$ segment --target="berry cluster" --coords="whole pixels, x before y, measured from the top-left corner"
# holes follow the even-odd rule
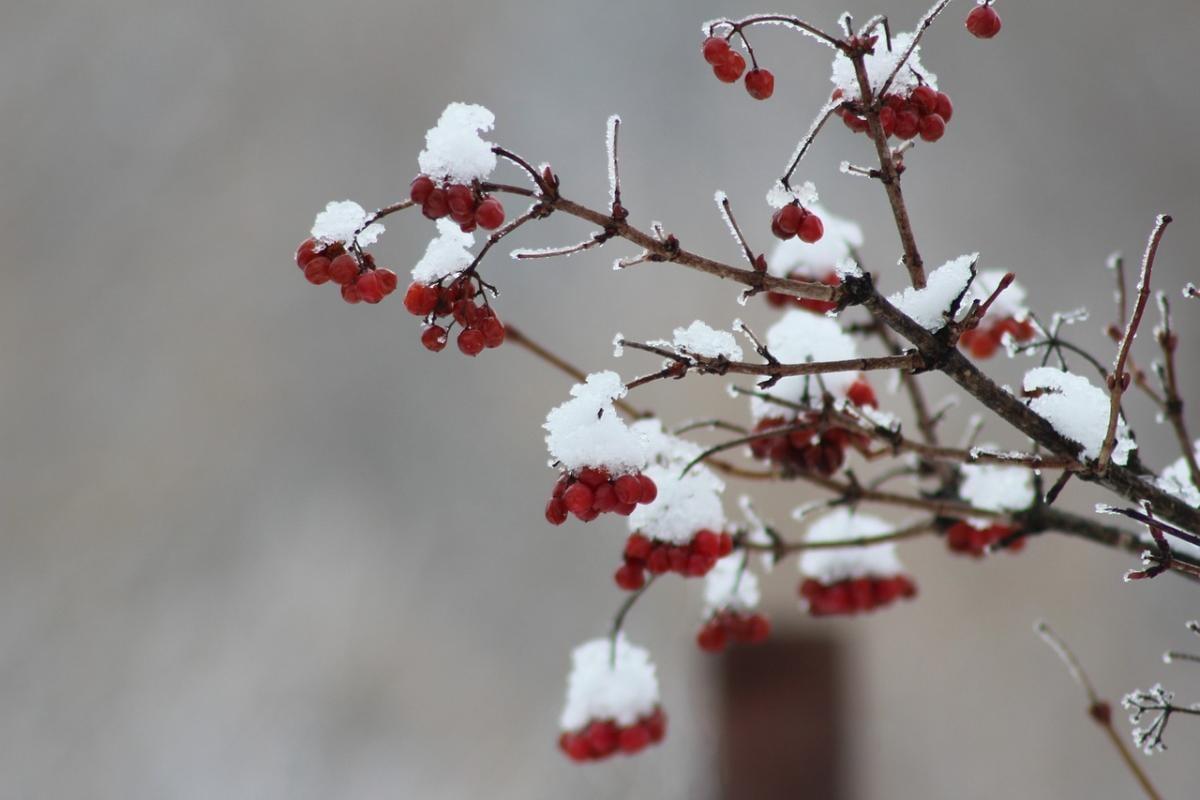
[[[766,298],[769,305],[775,308],[783,308],[789,304],[793,304],[798,307],[819,314],[824,314],[837,307],[834,301],[825,301],[807,298],[803,298],[776,292],[768,292]],[[840,277],[831,269],[820,278],[820,282],[833,287],[840,286],[842,282]],[[789,279],[807,281],[813,278],[797,272],[789,274]]]
[[[422,344],[431,351],[439,352],[447,345],[450,330],[455,323],[463,327],[457,338],[458,349],[466,355],[474,357],[485,348],[496,348],[504,342],[506,334],[504,325],[487,302],[484,290],[473,275],[463,273],[446,285],[441,282],[431,285],[414,282],[407,289],[404,299],[405,308],[414,315],[430,318],[430,324],[424,328],[421,338]],[[453,317],[446,327],[436,323],[436,319],[446,317]]]
[[[295,262],[303,271],[307,280],[317,286],[332,281],[340,286],[343,299],[352,304],[363,302],[375,304],[394,291],[398,283],[396,274],[392,270],[377,267],[371,253],[359,255],[347,251],[343,243],[324,244],[312,238],[303,241],[296,252]]]
[[[796,236],[806,243],[812,244],[820,240],[824,233],[824,225],[817,215],[800,206],[798,202],[793,202],[776,211],[772,218],[771,225],[771,231],[778,239],[785,240]]]
[[[716,653],[724,651],[730,642],[749,644],[761,643],[768,638],[770,631],[770,624],[766,617],[759,613],[743,614],[733,610],[724,610],[716,613],[703,625],[696,637],[697,644],[702,651]]]
[[[973,36],[983,39],[989,39],[993,37],[1001,30],[1002,24],[1000,17],[990,3],[983,5],[979,5],[968,14],[964,25]]]
[[[639,718],[635,723],[625,726],[618,725],[614,719],[593,721],[577,732],[563,732],[559,739],[559,747],[572,761],[581,762],[601,760],[617,753],[634,754],[651,744],[656,744],[664,738],[666,730],[666,718],[662,709],[656,707],[650,715]]]
[[[710,36],[703,41],[702,50],[705,61],[712,66],[714,73],[719,80],[728,83],[736,82],[742,75],[746,66],[744,57],[730,46],[728,39],[717,36]],[[744,86],[753,99],[766,100],[773,94],[774,84],[774,76],[770,71],[756,66],[745,74]]]
[[[1027,320],[1018,321],[1012,317],[1005,318],[985,324],[981,324],[974,328],[963,332],[959,340],[960,345],[967,349],[974,358],[983,359],[991,357],[998,349],[1005,333],[1009,333],[1017,342],[1027,342],[1035,336],[1035,329],[1031,321]]]
[[[989,546],[1012,535],[1016,529],[1007,525],[992,524],[982,530],[965,521],[957,521],[946,530],[946,544],[950,551],[980,558],[985,555]],[[1018,538],[1010,543],[1006,549],[1015,552],[1022,550],[1025,543],[1024,538]]]
[[[640,533],[631,534],[626,543],[623,555],[624,562],[614,575],[614,580],[620,588],[629,591],[640,589],[645,583],[645,572],[656,575],[673,572],[685,577],[702,577],[711,570],[718,560],[733,551],[732,536],[726,532],[719,533],[709,530],[699,530],[687,545],[674,544],[649,538]]]
[[[606,469],[588,467],[579,471],[577,475],[563,474],[555,485],[552,497],[545,510],[546,519],[553,525],[562,525],[571,513],[582,521],[589,522],[605,512],[614,512],[627,517],[638,504],[650,504],[657,498],[657,487],[649,476],[639,473],[633,473],[612,477]]]
[[[906,97],[895,94],[887,94],[879,111],[879,121],[885,136],[895,136],[904,140],[911,140],[918,136],[925,141],[935,142],[942,138],[953,113],[953,106],[949,96],[926,85],[919,85]],[[849,107],[843,106],[835,111],[851,131],[869,134],[869,124],[866,118]],[[842,91],[838,89],[833,92],[831,99],[836,100],[842,97]]]
[[[762,432],[784,427],[806,426],[786,433],[752,440],[749,444],[753,456],[794,470],[815,472],[828,476],[837,471],[844,462],[846,448],[852,444],[865,443],[863,436],[839,427],[826,426],[822,429],[820,411],[810,411],[801,414],[791,421],[781,417],[768,417],[760,420],[753,432]],[[870,384],[861,379],[852,384],[847,393],[848,399],[860,406],[877,407],[876,397]]]
[[[481,192],[478,187],[444,181],[440,187],[430,176],[418,175],[410,185],[410,197],[413,202],[421,205],[423,216],[433,220],[448,217],[460,225],[462,232],[472,232],[478,227],[494,231],[503,224],[505,217],[504,207],[495,197]]]
[[[809,613],[814,616],[851,615],[888,606],[898,599],[915,597],[917,590],[913,581],[906,575],[883,578],[874,576],[843,580],[830,584],[825,584],[814,578],[806,578],[799,587],[799,593],[807,603]]]

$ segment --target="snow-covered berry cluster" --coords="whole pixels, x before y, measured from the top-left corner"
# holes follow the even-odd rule
[[[295,255],[295,261],[309,282],[318,285],[331,282],[339,286],[344,300],[352,305],[363,301],[374,305],[396,290],[398,279],[392,270],[378,267],[372,254],[361,251],[361,247],[373,243],[383,231],[383,225],[371,222],[363,207],[351,201],[330,202],[324,211],[318,214],[309,238],[300,243]]]
[[[917,588],[911,579],[903,575],[882,578],[870,577],[843,580],[828,584],[812,578],[804,579],[798,591],[808,607],[809,613],[814,616],[849,615],[871,611],[890,605],[898,599],[915,597]]]
[[[978,526],[967,521],[959,520],[949,526],[946,531],[946,546],[952,552],[967,555],[976,558],[980,558],[987,554],[989,547],[1005,539],[1015,533],[1016,529],[1011,526],[995,523],[984,526]],[[1007,545],[1006,549],[1014,553],[1023,549],[1025,542],[1024,538],[1018,538]]]
[[[706,652],[716,653],[724,651],[730,643],[747,644],[756,644],[764,641],[770,636],[770,624],[767,618],[759,613],[744,614],[740,612],[730,610],[716,613],[707,620],[697,634],[696,640],[699,648]]]
[[[991,4],[990,0],[986,0],[983,4],[978,5],[968,13],[965,22],[966,29],[974,36],[983,39],[991,39],[1001,30],[1002,22],[999,16]]]
[[[799,566],[804,577],[799,587],[799,593],[809,613],[815,616],[849,615],[870,611],[890,605],[899,599],[916,597],[916,585],[905,573],[891,541],[863,546],[818,547],[804,551]],[[840,508],[825,515],[810,527],[805,541],[818,545],[848,540],[883,536],[892,532],[891,526],[881,519]]]
[[[835,287],[841,285],[842,280],[837,271],[839,265],[848,262],[852,258],[854,249],[863,245],[862,231],[856,223],[832,214],[818,205],[811,205],[808,210],[823,222],[824,234],[818,243],[806,243],[797,237],[778,242],[767,260],[767,272],[773,276],[795,280],[816,281]],[[802,298],[775,292],[767,292],[766,301],[774,308],[783,308],[791,305],[823,315],[837,306],[835,302]]]
[[[702,42],[702,53],[705,61],[712,66],[714,75],[724,83],[733,83],[742,77],[746,64],[744,57],[731,47],[727,37],[711,35]],[[768,70],[756,66],[745,74],[744,84],[748,94],[755,99],[766,100],[774,93],[774,75]]]
[[[948,95],[923,84],[917,86],[907,96],[891,93],[884,96],[882,106],[879,111],[879,122],[885,136],[908,140],[918,137],[927,142],[935,142],[942,138],[953,113],[953,105]],[[834,111],[852,132],[870,134],[870,127],[866,117],[843,105]],[[835,89],[831,97],[835,101],[843,97],[842,89]]]
[[[687,543],[681,544],[653,539],[641,533],[633,533],[628,537],[623,554],[623,562],[614,575],[614,580],[620,588],[631,591],[641,588],[645,582],[646,573],[657,575],[671,572],[686,577],[702,577],[712,569],[719,559],[730,554],[734,548],[730,533],[701,529]]]
[[[506,334],[504,325],[488,302],[485,291],[473,274],[462,274],[452,279],[444,278],[437,283],[430,285],[415,281],[407,288],[404,299],[405,308],[414,315],[427,318],[427,324],[422,333],[421,341],[426,348],[434,352],[441,351],[447,344],[450,331],[456,323],[462,328],[456,340],[459,350],[467,356],[477,356],[484,348],[494,348],[503,344]]]
[[[612,719],[593,721],[581,730],[573,732],[561,732],[558,746],[572,761],[581,762],[602,760],[618,753],[631,755],[639,752],[649,745],[661,742],[666,732],[666,717],[661,708],[656,707],[654,711],[630,724],[622,726]]]
[[[591,521],[603,513],[614,512],[623,516],[629,516],[639,504],[647,504],[653,502],[657,496],[657,487],[650,477],[639,472],[613,476],[604,468],[585,467],[576,474],[564,473],[555,485],[552,496],[545,510],[546,519],[553,525],[560,525],[566,521],[569,513],[585,523]]]
[[[451,182],[449,178],[442,179],[439,185],[430,175],[417,175],[410,185],[410,199],[421,207],[422,213],[427,219],[435,220],[447,217],[459,225],[463,232],[470,233],[478,227],[488,230],[495,230],[501,226],[505,218],[505,211],[500,201],[493,196],[480,191],[478,183],[471,185]]]
[[[821,427],[821,413],[816,411],[804,412],[790,419],[782,417],[770,417],[760,420],[752,430],[756,433],[766,433],[783,428],[792,428],[789,432],[765,436],[752,440],[749,444],[751,452],[754,457],[794,471],[809,471],[828,476],[840,469],[845,459],[845,452],[855,436],[848,431],[837,427]]]

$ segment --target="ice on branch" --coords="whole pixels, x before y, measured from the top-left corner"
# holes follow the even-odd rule
[[[325,209],[316,216],[311,232],[312,237],[319,242],[326,245],[337,243],[352,244],[356,239],[361,246],[368,246],[376,242],[386,229],[382,224],[376,222],[364,227],[369,215],[358,203],[349,200],[329,202]]]
[[[613,114],[608,118],[606,128],[606,141],[608,178],[610,197],[610,204],[616,203],[617,199],[618,180],[617,167],[617,137],[621,119],[619,115]]]
[[[658,491],[656,499],[648,505],[638,505],[627,519],[630,532],[640,532],[652,539],[686,546],[699,530],[722,531],[727,525],[721,497],[725,485],[711,470],[702,465],[695,465],[685,475],[681,475],[682,468],[677,462],[664,466],[655,464],[642,471],[654,481]]]
[[[470,250],[475,244],[474,234],[462,232],[459,225],[448,219],[440,219],[436,221],[438,236],[431,240],[424,255],[413,268],[411,272],[414,281],[428,285],[434,284],[446,277],[463,271],[475,260]]]
[[[834,319],[815,315],[799,309],[789,310],[767,333],[766,344],[771,353],[783,363],[819,362],[851,359],[859,357],[854,338],[845,333]],[[778,381],[769,391],[772,396],[791,403],[802,403],[808,397],[808,404],[814,408],[821,408],[822,386],[837,400],[846,399],[849,388],[859,376],[858,371],[824,373],[819,376],[789,376]],[[752,415],[756,421],[764,418],[782,416],[787,409],[777,404],[752,395],[750,399]]]
[[[863,232],[855,222],[831,214],[821,206],[814,204],[807,208],[824,222],[824,235],[815,243],[809,244],[796,237],[783,240],[776,245],[768,258],[768,273],[776,277],[785,278],[791,276],[812,280],[822,280],[826,274],[850,258],[852,249],[863,245]]]
[[[766,194],[766,202],[773,208],[781,208],[793,202],[798,202],[807,209],[818,202],[818,196],[814,184],[807,181],[797,187],[786,188],[781,182],[777,181]]]
[[[922,290],[910,287],[889,297],[889,301],[903,313],[910,317],[928,331],[935,332],[947,325],[947,316],[955,299],[962,295],[971,279],[972,268],[978,257],[978,253],[971,253],[949,261],[929,274],[926,287]]]
[[[1019,511],[1031,506],[1035,498],[1031,470],[1021,467],[992,464],[966,464],[961,467],[963,480],[959,491],[962,499],[981,509],[999,512]]]
[[[728,609],[740,612],[752,610],[758,606],[760,599],[760,592],[757,577],[744,566],[745,555],[736,552],[719,560],[705,578],[705,608],[703,617],[707,618],[717,611]]]
[[[548,450],[554,462],[570,473],[589,467],[606,469],[613,477],[642,470],[648,459],[648,445],[644,435],[630,428],[615,409],[613,401],[625,397],[626,389],[619,375],[611,370],[588,375],[585,383],[574,385],[570,392],[573,398],[550,411],[544,425]]]
[[[1023,382],[1023,390],[1030,408],[1049,422],[1059,434],[1081,445],[1081,457],[1093,460],[1098,458],[1107,429],[1110,411],[1109,395],[1082,377],[1054,367],[1039,367],[1026,372]],[[1123,419],[1119,419],[1112,461],[1120,465],[1126,464],[1130,454],[1136,446]]]
[[[494,114],[483,106],[454,102],[446,107],[435,126],[426,132],[426,147],[418,156],[420,171],[436,179],[448,178],[453,182],[468,184],[472,181],[485,179],[496,169],[497,157],[492,151],[493,143],[484,140],[480,135],[493,129],[495,120]]]
[[[914,39],[914,33],[900,33],[892,36],[892,46],[889,52],[886,37],[881,32],[872,54],[865,57],[865,66],[872,91],[878,90],[895,68]],[[920,45],[914,48],[905,66],[898,71],[888,92],[906,96],[917,86],[922,83],[937,90],[937,76],[926,70],[920,62]],[[835,87],[843,92],[843,97],[848,100],[858,100],[861,95],[857,76],[852,61],[839,51],[834,59],[831,79]]]
[[[647,650],[630,643],[623,633],[618,633],[615,644],[615,661],[613,657],[613,642],[607,638],[594,639],[579,646],[572,652],[572,669],[568,679],[565,705],[560,718],[560,728],[567,731],[577,730],[594,720],[613,720],[620,726],[633,725],[638,719],[652,713],[659,703],[659,690],[655,667]]]
[[[1183,456],[1165,468],[1158,479],[1157,484],[1159,488],[1183,501],[1192,507],[1200,507],[1200,489],[1192,481],[1188,465],[1186,460]],[[1200,461],[1200,439],[1194,443],[1195,458]]]
[[[1027,292],[1015,279],[1005,290],[998,295],[988,310],[988,317],[998,319],[1011,318],[1019,322],[1029,317],[1029,310],[1026,304]],[[997,288],[1007,273],[1003,270],[986,270],[978,273],[963,303],[964,306],[969,306],[970,301],[977,300],[981,303],[985,302]]]
[[[682,354],[716,359],[722,357],[736,362],[743,358],[743,352],[731,332],[715,330],[702,321],[696,320],[686,328],[681,327],[673,329],[673,342],[652,342],[651,344],[672,349]]]
[[[894,543],[886,542],[874,545],[813,549],[804,551],[798,565],[802,575],[815,578],[828,586],[841,581],[866,577],[890,577],[903,573],[903,567],[897,555]],[[883,536],[893,532],[893,526],[878,517],[854,513],[845,508],[836,508],[810,526],[805,540],[809,542],[826,542]]]

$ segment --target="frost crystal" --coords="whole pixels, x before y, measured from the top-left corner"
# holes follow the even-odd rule
[[[928,274],[926,289],[917,289],[910,287],[889,297],[889,301],[901,311],[930,332],[936,332],[947,325],[946,316],[954,300],[962,294],[971,278],[971,269],[978,257],[978,252],[955,258]]]
[[[495,120],[494,114],[482,106],[455,102],[446,107],[435,126],[427,131],[425,148],[418,157],[420,171],[436,179],[448,178],[452,181],[462,183],[486,179],[496,167],[497,159],[492,150],[493,144],[481,138],[479,134],[492,130]]]
[[[1107,393],[1091,384],[1087,379],[1053,367],[1038,367],[1025,373],[1022,390],[1029,396],[1027,403],[1032,410],[1049,421],[1059,434],[1081,445],[1081,455],[1088,459],[1098,459],[1107,429],[1111,403]],[[1124,465],[1135,446],[1123,419],[1118,419],[1115,445],[1111,458],[1114,463]]]
[[[854,339],[843,331],[835,320],[797,309],[789,310],[767,333],[766,344],[771,353],[783,363],[798,363],[852,359],[858,357],[857,349]],[[783,378],[769,390],[772,396],[794,403],[801,403],[806,391],[814,407],[819,407],[823,385],[836,399],[844,400],[849,387],[858,377],[858,371],[824,373],[819,376],[791,376]],[[752,396],[750,400],[752,416],[757,420],[767,417],[785,415],[786,409],[781,405]]]
[[[702,321],[696,320],[687,328],[675,328],[671,345],[677,352],[709,358],[724,357],[732,361],[740,361],[743,357],[743,352],[731,332],[715,330]]]
[[[704,617],[708,618],[712,613],[725,609],[740,611],[747,611],[757,607],[760,600],[760,592],[757,577],[743,566],[744,554],[735,553],[718,560],[705,579],[705,606]]]
[[[904,573],[903,564],[898,560],[894,543],[886,542],[880,544],[839,548],[804,550],[799,563],[800,572],[827,585],[850,579],[865,577],[891,577]],[[838,508],[823,516],[809,528],[806,538],[808,542],[826,542],[865,537],[871,538],[891,533],[893,529],[890,524],[876,517],[852,513],[847,508]]]
[[[648,505],[638,505],[628,518],[629,531],[640,531],[652,539],[679,544],[687,544],[699,530],[721,531],[727,524],[721,500],[724,484],[712,471],[702,465],[695,465],[681,478],[682,468],[677,462],[666,466],[652,465],[643,471],[656,483],[658,491],[656,499]]]
[[[614,662],[611,639],[605,638],[594,639],[579,646],[572,652],[572,669],[568,678],[565,706],[560,717],[560,728],[574,732],[594,720],[614,720],[619,726],[626,726],[651,713],[659,702],[659,688],[654,666],[647,650],[630,643],[621,632],[616,639]]]
[[[797,271],[803,278],[821,280],[826,273],[851,256],[851,249],[861,247],[863,243],[863,232],[857,224],[847,219],[833,215],[817,204],[808,208],[821,219],[824,225],[824,236],[814,244],[808,244],[795,237],[779,242],[774,248],[768,259],[768,273],[776,277],[785,277]]]
[[[360,245],[368,246],[376,242],[385,229],[381,223],[374,223],[363,228],[368,216],[365,210],[357,203],[349,200],[329,202],[325,209],[316,216],[311,232],[313,238],[325,244],[341,243],[350,244],[356,239]]]
[[[964,464],[962,468],[963,480],[960,490],[961,497],[978,508],[997,512],[1016,511],[1027,508],[1035,501],[1031,470],[1019,467],[989,464]]]
[[[608,175],[610,199],[610,205],[616,203],[617,179],[616,147],[617,143],[617,131],[621,122],[619,115],[613,114],[607,119],[606,134],[606,144],[608,163]]]
[[[428,285],[436,283],[445,277],[462,271],[468,267],[475,258],[469,250],[475,244],[474,234],[464,233],[457,224],[448,219],[438,219],[437,224],[438,236],[431,240],[424,255],[411,271],[413,280]]]
[[[611,370],[588,375],[585,383],[574,385],[570,392],[573,398],[550,411],[543,426],[547,432],[546,441],[550,455],[561,467],[572,473],[589,466],[606,469],[614,476],[640,471],[647,463],[648,445],[644,436],[626,425],[614,407],[613,400],[623,398],[627,391],[619,375]]]
[[[872,91],[878,90],[891,73],[913,40],[914,33],[900,33],[892,36],[892,48],[888,50],[886,37],[881,33],[874,49],[874,54],[866,56],[864,62]],[[888,92],[906,96],[921,82],[937,90],[936,75],[926,70],[920,62],[920,45],[914,48],[905,66],[898,71]],[[842,90],[844,99],[857,100],[860,96],[858,81],[853,62],[839,51],[834,59],[831,79],[835,87]]]
[[[808,208],[817,202],[818,196],[814,185],[810,182],[806,182],[798,187],[786,188],[778,180],[767,193],[766,198],[767,204],[774,208],[781,208],[795,201]]]
[[[1200,507],[1200,488],[1193,484],[1186,459],[1182,456],[1164,469],[1157,482],[1158,487],[1164,491],[1178,498],[1193,507]],[[1200,461],[1200,439],[1194,443],[1195,457]]]

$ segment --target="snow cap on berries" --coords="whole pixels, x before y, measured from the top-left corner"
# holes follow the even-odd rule
[[[470,249],[475,243],[474,234],[462,232],[459,225],[448,219],[440,219],[436,221],[438,236],[431,240],[424,255],[412,269],[411,274],[414,281],[428,285],[435,284],[443,278],[466,269],[474,259]]]
[[[1164,491],[1182,500],[1193,507],[1200,507],[1200,489],[1192,481],[1186,458],[1181,457],[1164,469],[1157,482],[1158,487]],[[1195,458],[1200,459],[1200,439],[1194,443]]]
[[[1110,412],[1110,399],[1108,393],[1093,385],[1085,378],[1054,367],[1039,367],[1026,372],[1023,382],[1023,390],[1028,396],[1027,403],[1033,411],[1046,419],[1059,434],[1081,445],[1080,456],[1097,460],[1106,434]],[[1118,418],[1115,444],[1111,457],[1114,464],[1125,465],[1136,446],[1123,419]]]
[[[696,443],[671,434],[664,430],[661,420],[653,418],[634,421],[630,427],[635,432],[643,437],[648,449],[648,459],[664,466],[677,466],[680,472],[687,464],[701,455],[703,448]]]
[[[889,301],[900,311],[910,317],[928,331],[936,332],[946,326],[948,313],[955,299],[964,294],[971,279],[971,270],[978,257],[979,253],[972,253],[953,259],[927,275],[927,285],[923,290],[910,287],[889,297]],[[960,310],[964,310],[970,304],[965,299],[960,304]]]
[[[879,36],[874,48],[874,53],[865,57],[865,68],[873,91],[879,90],[914,40],[914,34],[906,32],[893,35],[889,51],[887,38],[883,31],[879,31]],[[926,70],[920,62],[920,45],[913,50],[905,65],[898,71],[889,89],[889,93],[906,96],[921,83],[937,90],[937,76]],[[836,88],[842,90],[844,99],[855,100],[860,98],[858,78],[852,61],[839,50],[834,58],[831,79]]]
[[[657,497],[652,503],[637,506],[627,519],[630,531],[640,532],[652,539],[677,544],[687,544],[699,530],[722,531],[727,523],[721,499],[725,484],[712,471],[700,464],[693,466],[686,475],[681,475],[681,467],[677,462],[665,466],[653,465],[644,470],[644,474],[653,480],[657,488]]]
[[[446,107],[435,126],[427,131],[425,148],[418,157],[421,172],[435,179],[449,178],[453,182],[468,184],[475,180],[485,180],[494,170],[498,159],[492,151],[493,143],[484,140],[479,134],[494,129],[495,115],[484,106],[454,102]]]
[[[709,617],[715,612],[727,609],[741,612],[751,610],[757,607],[760,600],[760,591],[757,577],[747,568],[742,567],[746,555],[739,553],[733,553],[717,561],[705,577],[705,605],[704,618]]]
[[[620,726],[632,725],[640,718],[651,714],[659,702],[659,688],[654,666],[646,649],[630,644],[623,633],[618,633],[613,660],[612,640],[606,637],[591,640],[577,647],[572,654],[572,669],[568,679],[565,705],[560,718],[560,727],[566,731],[579,730],[593,720],[614,720]]]
[[[648,459],[648,446],[644,436],[626,425],[614,406],[613,401],[625,397],[626,389],[619,375],[611,370],[588,375],[584,383],[573,386],[570,392],[572,398],[550,411],[543,426],[547,432],[546,443],[552,459],[563,468],[572,473],[587,467],[606,469],[613,477],[642,470]]]
[[[312,238],[325,245],[337,243],[350,244],[356,240],[361,246],[368,246],[376,242],[385,230],[384,226],[376,222],[364,227],[369,215],[358,203],[349,200],[329,202],[324,210],[316,216],[311,232]]]
[[[795,272],[806,278],[819,280],[841,262],[851,256],[851,249],[861,247],[863,243],[862,229],[853,221],[833,215],[819,205],[808,206],[809,211],[817,215],[824,223],[824,235],[817,242],[809,244],[795,236],[781,241],[775,246],[767,261],[768,273],[776,277],[785,278]]]
[[[1018,511],[1029,507],[1035,498],[1031,469],[997,464],[964,464],[961,468],[963,479],[959,492],[962,498],[977,508],[999,512]]]
[[[843,331],[836,320],[812,314],[799,309],[792,309],[767,331],[767,347],[775,357],[784,363],[800,363],[851,359],[859,357],[854,339]],[[838,400],[845,400],[850,385],[859,377],[858,371],[824,373],[819,376],[791,376],[780,379],[769,391],[772,396],[794,403],[801,402],[806,390],[814,408],[820,408],[822,385]],[[756,420],[787,415],[791,413],[787,407],[756,397],[750,397],[751,413]]]
[[[814,578],[827,586],[845,580],[866,577],[893,577],[903,573],[903,567],[897,556],[894,543],[886,542],[880,544],[839,548],[804,550],[798,567],[803,575]],[[810,526],[805,540],[809,542],[825,542],[864,537],[869,538],[888,534],[894,530],[892,525],[877,517],[854,513],[843,507],[830,511]]]

